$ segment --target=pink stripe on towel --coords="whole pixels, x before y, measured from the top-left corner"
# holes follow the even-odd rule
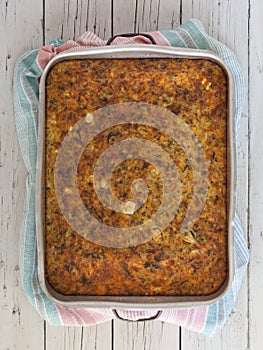
[[[62,324],[69,326],[76,326],[93,325],[105,322],[113,319],[114,315],[112,311],[108,309],[97,309],[75,308],[70,308],[64,307],[56,303],[56,307],[59,313]]]
[[[52,44],[44,46],[39,49],[38,59],[38,63],[42,70],[43,70],[50,60],[55,56],[60,53],[64,51],[69,50],[75,47],[87,47],[87,48],[91,47],[102,46],[106,45],[106,41],[100,38],[92,32],[86,32],[75,41],[69,40],[64,44],[60,46],[56,47]],[[145,37],[140,35],[133,37],[118,37],[114,40],[113,45],[138,44],[152,44],[151,40]],[[148,32],[155,40],[158,45],[169,46],[169,42],[158,32]]]

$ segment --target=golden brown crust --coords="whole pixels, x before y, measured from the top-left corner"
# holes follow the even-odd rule
[[[206,60],[176,59],[130,59],[90,60],[86,59],[66,61],[56,64],[48,75],[46,89],[46,229],[46,268],[48,281],[58,292],[68,295],[205,295],[216,291],[226,279],[227,253],[226,180],[227,175],[226,150],[227,84],[224,72],[218,65]],[[94,192],[92,175],[96,161],[103,151],[116,142],[123,140],[127,135],[153,140],[164,148],[179,168],[183,191],[178,215],[164,231],[149,242],[135,247],[122,249],[102,247],[86,240],[71,229],[62,215],[57,203],[54,188],[54,167],[59,146],[70,128],[88,114],[104,106],[126,102],[144,102],[166,108],[185,121],[202,145],[205,157],[209,164],[209,189],[204,209],[191,230],[185,235],[177,229],[185,216],[193,190],[193,174],[182,148],[158,130],[147,126],[119,125],[108,130],[97,136],[87,147],[80,160],[78,168],[78,183],[81,197],[86,206],[95,217],[107,224],[125,227],[143,222],[155,212],[160,204],[162,187],[159,174],[155,173],[152,165],[142,160],[127,160],[117,166],[114,172],[113,190],[118,199],[125,200],[131,197],[130,186],[134,179],[143,178],[148,184],[149,194],[145,205],[132,216],[113,212],[103,207]],[[149,180],[149,172],[152,176]]]

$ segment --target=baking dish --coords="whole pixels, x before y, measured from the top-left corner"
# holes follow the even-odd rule
[[[231,283],[233,276],[233,229],[235,198],[235,144],[234,140],[233,93],[234,86],[231,72],[220,58],[211,52],[199,50],[181,49],[169,47],[162,47],[155,45],[131,45],[129,46],[110,46],[86,49],[80,49],[69,52],[62,53],[55,57],[48,65],[44,71],[40,83],[40,101],[38,145],[36,190],[36,218],[39,272],[39,280],[42,287],[46,294],[56,302],[72,307],[73,306],[98,307],[125,308],[133,309],[136,308],[144,309],[153,308],[158,309],[176,307],[194,307],[212,303],[218,300],[224,294]],[[227,261],[228,265],[227,270],[228,274],[224,283],[220,289],[210,295],[188,296],[120,296],[100,295],[94,296],[72,295],[64,295],[55,291],[49,284],[46,278],[45,265],[45,181],[44,177],[45,171],[45,122],[46,80],[51,69],[58,63],[66,60],[79,59],[132,59],[134,58],[146,59],[153,58],[196,59],[203,59],[217,63],[224,71],[226,75],[228,84],[227,99],[228,106],[227,121],[227,173],[228,179],[227,192],[227,220],[228,234]]]

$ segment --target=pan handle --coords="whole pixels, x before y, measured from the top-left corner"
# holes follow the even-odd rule
[[[150,34],[142,33],[125,33],[123,34],[118,34],[108,39],[106,45],[110,45],[115,39],[115,38],[120,37],[130,37],[143,36],[149,39],[150,39],[150,40],[153,45],[157,45],[157,44],[155,40]]]
[[[150,321],[158,319],[162,313],[162,311],[161,310],[157,311],[157,313],[153,316],[148,318],[144,318],[136,320],[127,319],[120,316],[115,308],[114,310],[113,308],[113,312],[117,318],[124,321],[135,322],[139,322]]]

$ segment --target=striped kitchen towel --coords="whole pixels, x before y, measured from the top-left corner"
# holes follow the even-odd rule
[[[21,267],[22,279],[25,292],[29,300],[44,319],[52,325],[82,326],[102,323],[117,317],[116,313],[110,309],[67,308],[56,304],[45,295],[39,284],[37,274],[38,268],[37,264],[35,214],[35,185],[38,113],[39,102],[38,97],[39,79],[44,68],[51,58],[63,51],[80,46],[102,46],[107,43],[91,32],[87,32],[76,41],[53,40],[50,44],[39,49],[27,52],[17,62],[14,74],[14,106],[18,139],[27,171],[25,203],[23,221],[21,227],[20,243]],[[209,306],[196,309],[164,309],[158,316],[158,320],[168,322],[209,336],[213,335],[218,328],[222,327],[232,310],[248,263],[248,251],[239,219],[236,214],[235,219],[234,241],[235,255],[235,273],[231,288],[221,300]],[[193,19],[174,30],[169,30],[150,33],[159,45],[207,49],[215,52],[224,60],[233,73],[235,85],[235,108],[236,138],[238,139],[239,122],[241,115],[242,102],[244,98],[244,78],[238,62],[234,54],[224,45],[213,38],[207,35],[201,23],[197,20]],[[156,310],[140,311],[118,310],[118,317],[132,320],[154,317]],[[113,44],[132,44],[136,43],[147,44],[151,42],[141,35],[133,38],[117,38]]]

